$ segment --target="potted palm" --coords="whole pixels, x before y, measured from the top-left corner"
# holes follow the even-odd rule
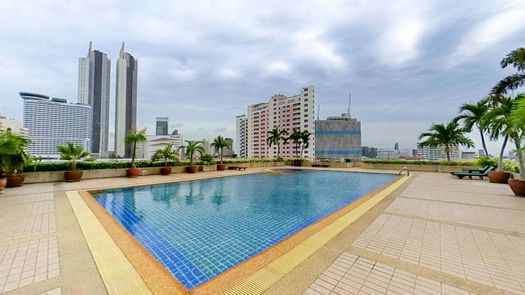
[[[220,162],[217,166],[217,170],[219,171],[223,171],[226,169],[226,165],[223,164],[223,152],[224,148],[231,148],[231,144],[230,142],[225,140],[220,134],[217,138],[215,138],[211,145],[213,147],[217,150],[219,151],[220,158]]]
[[[147,130],[143,129],[137,132],[134,131],[127,134],[125,139],[127,143],[132,145],[132,157],[130,165],[130,168],[127,169],[126,172],[127,177],[131,178],[138,177],[140,173],[140,169],[137,168],[135,162],[137,143],[146,141],[147,139],[145,133],[146,131]]]
[[[91,153],[87,151],[86,152],[82,146],[77,146],[71,142],[66,145],[58,145],[57,148],[61,155],[61,159],[69,161],[69,170],[64,172],[64,177],[67,182],[76,182],[80,180],[83,174],[82,170],[77,170],[77,162],[86,160],[94,162],[95,158],[90,158]]]
[[[173,145],[171,144],[167,144],[164,148],[156,150],[151,160],[155,162],[160,161],[164,162],[164,167],[160,168],[161,175],[166,175],[164,176],[170,175],[172,171],[172,167],[170,166],[170,162],[176,161],[177,159],[176,155],[173,149]]]
[[[21,186],[26,177],[22,173],[23,168],[30,160],[30,156],[26,149],[30,141],[25,137],[21,135],[15,134],[9,131],[3,132],[2,130],[0,138],[0,164],[1,176],[5,176],[6,180],[6,187],[16,187]]]
[[[186,167],[186,172],[189,173],[193,173],[197,172],[197,167],[193,165],[193,161],[195,153],[197,153],[201,155],[205,153],[204,147],[202,146],[203,142],[199,141],[186,140],[184,141],[188,144],[185,146],[181,146],[180,145],[179,150],[185,150],[185,151],[189,158],[190,162],[188,167]]]
[[[517,155],[518,161],[519,179],[509,179],[508,183],[511,189],[516,196],[525,196],[525,161],[524,157],[525,149],[522,145],[523,138],[525,134],[525,93],[520,93],[517,98],[516,106],[511,113],[511,119],[516,128],[516,132],[513,140],[516,146]]]
[[[514,137],[515,129],[511,121],[510,116],[514,103],[514,99],[510,97],[498,97],[494,107],[486,114],[485,119],[487,122],[489,128],[491,139],[495,140],[502,136],[503,136],[503,141],[500,152],[498,166],[496,171],[492,171],[488,173],[488,178],[491,183],[507,183],[510,176],[510,172],[504,171],[504,164],[503,157],[508,141]]]

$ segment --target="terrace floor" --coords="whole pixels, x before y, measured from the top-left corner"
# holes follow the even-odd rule
[[[364,215],[269,289],[265,294],[510,294],[525,294],[525,198],[514,197],[507,185],[490,184],[486,181],[453,179],[449,174],[431,173],[417,173],[415,177]],[[255,168],[242,171],[209,172],[194,174],[175,174],[171,176],[145,176],[135,179],[119,178],[86,180],[76,183],[56,183],[30,184],[14,189],[7,189],[0,197],[0,293],[15,294],[108,294],[65,192],[71,190],[82,190],[168,182],[261,172],[265,168]]]

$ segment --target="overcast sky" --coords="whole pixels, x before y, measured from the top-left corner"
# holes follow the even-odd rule
[[[176,128],[188,138],[210,138],[219,134],[235,137],[235,116],[244,113],[247,105],[268,100],[274,94],[295,95],[303,86],[314,85],[321,118],[342,113],[347,109],[348,93],[352,93],[352,115],[362,121],[362,143],[368,145],[391,148],[397,140],[403,149],[415,147],[418,135],[435,123],[445,122],[454,117],[460,103],[475,101],[485,96],[496,82],[511,71],[499,69],[499,61],[511,50],[525,45],[525,0],[455,1],[444,0],[424,1],[120,1],[0,1],[0,113],[22,119],[22,101],[18,95],[19,91],[39,92],[77,101],[78,57],[87,55],[89,41],[93,41],[93,47],[108,54],[112,60],[111,113],[110,129],[114,129],[115,66],[121,42],[126,41],[126,50],[139,59],[138,112],[139,127],[146,127],[154,133],[155,116],[169,116],[171,129]],[[492,143],[490,153],[496,153],[496,146]]]

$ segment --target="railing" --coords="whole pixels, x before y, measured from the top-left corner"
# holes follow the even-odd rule
[[[408,168],[406,167],[402,167],[404,168],[401,168],[398,174],[399,177],[401,175],[403,171],[406,171],[406,175],[409,176],[410,176],[410,172]]]

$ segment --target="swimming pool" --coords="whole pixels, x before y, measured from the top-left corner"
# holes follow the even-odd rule
[[[348,205],[360,197],[393,180],[397,176],[389,174],[353,173],[349,172],[292,170],[284,173],[266,173],[129,188],[117,189],[93,194],[98,202],[172,273],[186,288],[190,290],[277,243],[313,223]]]

